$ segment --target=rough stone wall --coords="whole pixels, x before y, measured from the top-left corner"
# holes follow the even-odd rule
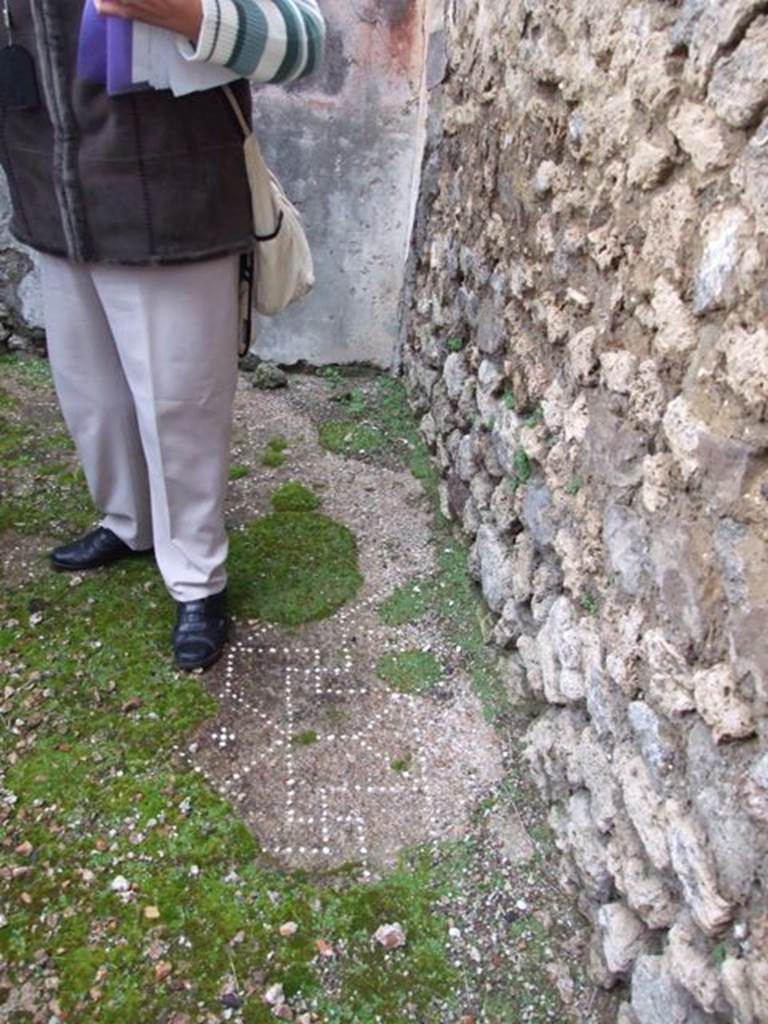
[[[541,712],[527,735],[528,756],[551,807],[565,878],[594,924],[591,972],[602,986],[627,985],[620,1023],[768,1022],[768,499],[768,37],[768,4],[754,0],[602,0],[453,0],[445,10],[446,69],[430,96],[429,140],[412,256],[403,361],[413,402],[441,469],[443,507],[472,541],[471,564],[493,615],[492,641],[500,647],[514,692],[541,700]]]
[[[5,176],[0,169],[0,349],[24,349],[40,345],[43,317],[39,278],[32,250],[15,241],[8,230],[12,212]]]

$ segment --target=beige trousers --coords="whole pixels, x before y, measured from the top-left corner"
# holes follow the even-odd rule
[[[216,594],[226,586],[227,541],[223,510],[228,473],[233,400],[236,386],[238,318],[238,257],[234,255],[183,265],[129,267],[100,264],[75,264],[66,259],[40,254],[48,349],[55,385],[66,424],[76,444],[94,503],[103,516],[101,522],[135,550],[154,546],[157,563],[170,594],[180,602]]]

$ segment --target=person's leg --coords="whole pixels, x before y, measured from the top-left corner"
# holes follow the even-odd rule
[[[226,586],[227,539],[224,524],[224,502],[228,473],[233,401],[237,375],[238,307],[238,255],[188,264],[128,267],[104,265],[94,267],[93,279],[114,336],[136,408],[143,448],[149,472],[155,557],[169,592],[179,602],[196,601],[222,592]]]
[[[63,258],[40,254],[40,264],[48,353],[55,386],[65,421],[77,448],[94,504],[103,515],[101,525],[110,530],[134,551],[152,547],[152,532],[148,478],[133,401],[105,314],[91,278],[91,266],[75,264]]]

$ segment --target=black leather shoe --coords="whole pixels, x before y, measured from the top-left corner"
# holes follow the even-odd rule
[[[94,569],[122,559],[151,553],[152,548],[139,551],[133,550],[110,530],[100,526],[74,542],[55,548],[50,554],[51,563],[54,569],[61,571],[74,571]]]
[[[227,597],[226,590],[205,598],[184,602],[177,602],[177,621],[172,637],[175,660],[178,667],[187,671],[210,667],[221,655],[228,635]]]

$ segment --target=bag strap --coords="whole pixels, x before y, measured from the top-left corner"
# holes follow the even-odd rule
[[[224,85],[223,89],[230,104],[237,117],[246,139],[253,138],[257,156],[263,166],[264,173],[270,178],[274,179],[265,162],[260,147],[251,127],[246,120],[240,107],[229,85]],[[280,232],[284,218],[284,212],[281,207],[277,212],[276,226],[272,232],[265,235],[254,234],[256,242],[264,242],[273,240]]]
[[[241,108],[232,91],[230,85],[224,85],[223,90],[238,120],[244,135],[246,138],[252,133],[252,129],[246,120]]]
[[[241,107],[229,85],[223,85],[223,90],[239,123],[245,139],[252,138],[255,149],[261,162],[264,166],[265,173],[272,176],[266,164],[260,145],[252,127],[246,119],[244,115]]]

